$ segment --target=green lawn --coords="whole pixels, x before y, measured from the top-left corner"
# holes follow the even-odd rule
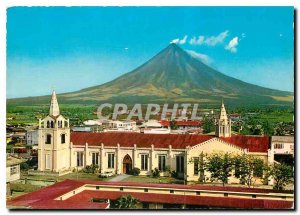
[[[287,112],[286,112],[280,111],[282,112],[278,112],[264,113],[260,114],[258,118],[262,120],[266,120],[270,122],[270,123],[287,122],[293,122],[293,113]]]
[[[164,177],[154,178],[147,176],[131,176],[121,181],[128,182],[136,182],[149,183],[153,183],[170,184],[183,184],[183,180],[176,179],[171,177]]]
[[[75,171],[74,173],[71,173],[57,177],[55,176],[50,176],[34,175],[30,175],[24,174],[22,175],[22,179],[27,178],[27,179],[42,180],[49,180],[62,181],[66,179],[70,179],[89,180],[93,180],[104,181],[110,179],[108,178],[99,178],[99,173],[94,174],[90,174],[79,172],[78,175]]]
[[[34,185],[28,184],[15,183],[11,183],[10,186],[11,191],[12,195],[12,197],[14,197],[25,194],[26,193],[33,192],[41,188],[41,186]]]

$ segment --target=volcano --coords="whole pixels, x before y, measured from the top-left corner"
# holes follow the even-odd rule
[[[105,102],[134,104],[135,103],[196,103],[214,104],[219,103],[221,97],[225,99],[227,104],[230,103],[238,105],[252,104],[261,105],[288,104],[292,104],[293,100],[293,93],[266,88],[251,84],[242,81],[228,76],[210,67],[199,60],[193,57],[175,44],[170,44],[147,62],[132,71],[104,84],[83,89],[75,92],[60,94],[58,96],[60,103],[77,103],[96,104]],[[9,99],[7,103],[48,103],[50,96],[41,96],[39,97],[30,97],[18,99]]]

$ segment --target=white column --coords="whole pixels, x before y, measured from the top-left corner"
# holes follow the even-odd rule
[[[190,175],[188,174],[192,174],[191,167],[193,166],[189,164],[189,161],[190,157],[189,159],[190,146],[187,146],[186,148],[184,161],[185,163],[184,168],[184,172],[186,176],[186,177],[187,182]]]
[[[100,154],[100,173],[103,173],[104,171],[104,164],[105,166],[104,161],[104,145],[105,144],[101,143]]]
[[[85,161],[83,166],[86,167],[84,166],[89,165],[88,158],[89,160],[89,152],[88,147],[88,143],[86,143],[85,146]]]
[[[274,161],[274,155],[273,144],[271,144],[271,149],[268,150],[268,161],[267,159],[268,164],[269,164],[273,165]],[[272,176],[271,175],[268,179],[268,185],[272,185],[274,184],[274,180]]]
[[[152,143],[151,147],[150,156],[151,161],[150,162],[150,170],[149,171],[153,170],[154,168],[154,158],[155,160],[154,153],[154,146]]]
[[[136,166],[137,160],[137,148],[136,144],[134,144],[133,155],[133,168],[137,167]]]
[[[121,174],[121,172],[120,169],[121,171],[120,164],[120,152],[119,154],[120,150],[120,145],[118,142],[117,146],[116,157],[116,168],[117,174]]]
[[[172,152],[172,145],[169,145],[168,157],[168,161],[170,169],[170,171],[173,171],[172,160],[173,153]]]
[[[72,160],[73,162],[73,144],[74,143],[70,142],[69,149],[70,149],[69,153],[70,153],[69,161],[69,165],[70,169],[74,166],[71,164],[73,164]]]

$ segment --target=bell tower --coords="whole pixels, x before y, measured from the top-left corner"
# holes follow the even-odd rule
[[[69,119],[67,119],[60,114],[60,112],[56,94],[54,90],[51,97],[49,113],[44,119],[39,119],[39,127],[38,158],[38,171],[47,171],[56,173],[60,174],[70,169],[70,136]]]
[[[229,119],[228,118],[225,107],[223,100],[222,98],[222,102],[221,106],[219,119],[217,119],[216,134],[217,137],[230,137],[231,135],[231,120]]]

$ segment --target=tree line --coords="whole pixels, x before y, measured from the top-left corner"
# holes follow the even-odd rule
[[[229,178],[233,177],[238,179],[240,184],[246,185],[249,187],[254,186],[257,180],[261,180],[265,185],[271,177],[274,181],[274,189],[279,190],[283,190],[286,185],[292,181],[294,176],[292,167],[283,163],[274,163],[269,165],[265,164],[263,160],[259,158],[252,155],[247,154],[243,154],[225,153],[217,152],[210,154],[205,154],[202,152],[197,159],[193,158],[190,162],[196,164],[197,167],[200,174],[199,181],[203,183],[209,180],[212,182],[220,182],[224,185],[229,183]],[[204,174],[207,172],[211,173],[209,177]]]

